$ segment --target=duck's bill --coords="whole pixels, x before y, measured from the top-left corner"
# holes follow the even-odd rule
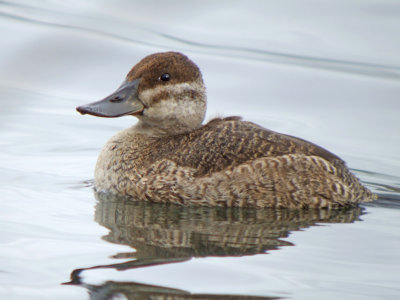
[[[82,114],[88,114],[101,117],[118,117],[126,115],[135,114],[139,114],[143,111],[144,107],[143,103],[139,100],[138,95],[138,87],[140,79],[138,79],[130,82],[126,81],[112,94],[102,100],[77,107],[76,110]]]

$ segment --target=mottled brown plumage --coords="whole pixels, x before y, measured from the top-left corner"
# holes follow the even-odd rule
[[[218,206],[285,207],[332,207],[350,205],[374,199],[374,195],[359,182],[339,157],[316,145],[298,138],[274,132],[237,117],[217,118],[201,126],[206,107],[205,89],[199,68],[185,56],[179,53],[169,52],[154,54],[143,59],[128,74],[123,91],[119,90],[95,105],[101,107],[101,116],[119,116],[123,114],[134,114],[139,120],[138,124],[117,134],[106,144],[99,157],[95,173],[95,189],[149,201]],[[124,101],[128,99],[114,115],[107,113],[111,102]],[[77,108],[82,113],[100,114],[91,110],[91,105]],[[103,111],[103,101],[106,105]]]
[[[188,133],[172,136],[161,137],[153,142],[150,151],[141,157],[144,164],[148,164],[157,160],[168,159],[173,161],[178,165],[184,167],[194,168],[196,177],[208,175],[221,171],[227,168],[232,168],[248,161],[267,156],[270,157],[276,157],[288,154],[297,154],[302,153],[308,155],[314,155],[319,156],[334,164],[345,164],[342,160],[333,154],[322,148],[313,144],[297,138],[281,134],[275,132],[261,127],[251,122],[242,121],[240,117],[216,118],[198,129]],[[162,149],[161,153],[152,149]],[[179,152],[175,151],[179,148]]]

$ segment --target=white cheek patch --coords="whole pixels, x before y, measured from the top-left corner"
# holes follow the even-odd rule
[[[206,97],[204,85],[200,82],[193,82],[189,83],[183,83],[167,85],[161,85],[154,88],[146,90],[140,93],[139,97],[144,104],[147,104],[147,108],[143,111],[143,115],[137,117],[143,122],[156,130],[167,132],[170,134],[174,134],[189,131],[200,126],[204,118],[206,109]],[[199,98],[193,99],[193,91]],[[165,98],[154,99],[163,95]]]
[[[157,119],[166,119],[175,118],[179,117],[180,119],[198,114],[205,109],[205,103],[200,101],[198,102],[179,100],[169,98],[159,102],[145,111],[145,115],[150,116]]]
[[[178,109],[180,109],[181,103],[181,101],[177,101],[173,99],[166,99],[157,103],[153,106],[148,109],[148,113],[152,115],[152,117],[156,117],[154,118],[161,117],[165,118],[167,117],[175,114]]]
[[[205,94],[205,90],[204,85],[197,82],[189,82],[191,83],[183,82],[185,83],[181,83],[169,85],[161,85],[157,86],[154,88],[145,90],[140,93],[140,98],[144,103],[148,105],[151,103],[151,99],[152,99],[158,94],[166,92],[167,93],[171,95],[178,95],[186,91],[195,91],[201,94]],[[161,101],[165,100],[167,99],[163,99]]]

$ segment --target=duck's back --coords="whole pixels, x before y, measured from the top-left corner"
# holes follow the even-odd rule
[[[133,151],[133,156],[126,155],[128,161],[124,160],[125,170],[122,174],[136,171],[136,175],[126,176],[123,191],[117,191],[137,197],[159,202],[170,202],[225,206],[290,207],[331,207],[357,203],[370,200],[373,196],[347,168],[341,159],[327,150],[304,140],[265,129],[253,123],[243,121],[237,116],[223,119],[215,119],[200,128],[189,133],[152,139]]]
[[[214,119],[205,125],[191,133],[165,137],[154,142],[152,146],[152,154],[148,158],[149,161],[155,161],[161,159],[168,159],[177,163],[177,165],[184,166],[196,169],[195,176],[202,176],[221,171],[227,168],[232,168],[255,159],[263,157],[269,157],[274,158],[290,154],[297,155],[318,156],[336,165],[344,165],[344,162],[338,157],[332,153],[316,145],[298,138],[278,133],[261,127],[253,123],[241,120],[241,117],[229,117],[222,119]]]

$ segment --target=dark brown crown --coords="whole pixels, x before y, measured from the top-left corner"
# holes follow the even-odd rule
[[[152,88],[160,84],[172,84],[195,81],[199,79],[202,80],[201,72],[195,63],[194,63],[186,56],[178,52],[166,52],[162,53],[156,53],[143,58],[140,62],[135,65],[127,75],[127,80],[130,81],[140,78],[139,93],[144,90]],[[171,76],[169,81],[162,81],[161,76],[167,73]]]

